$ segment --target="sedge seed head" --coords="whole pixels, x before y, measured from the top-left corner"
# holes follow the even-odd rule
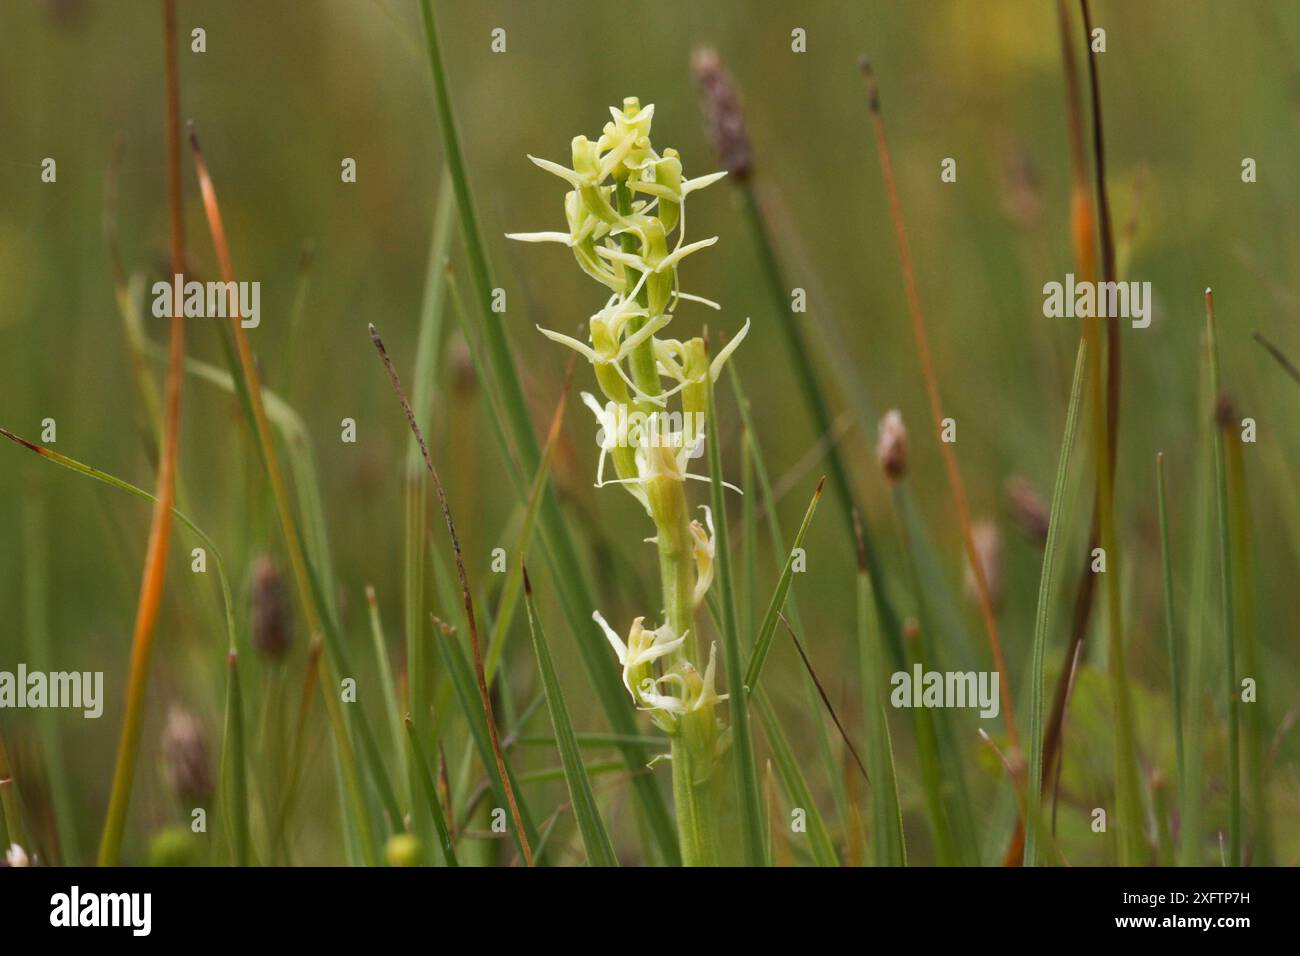
[[[886,479],[891,485],[896,483],[906,475],[908,455],[907,432],[900,412],[896,409],[891,409],[882,416],[878,426],[877,461]]]
[[[200,805],[206,803],[214,793],[213,777],[206,733],[199,719],[178,704],[173,704],[169,709],[163,734],[162,751],[168,779],[176,796],[188,805]]]
[[[1013,521],[1025,536],[1040,546],[1046,543],[1049,521],[1049,509],[1046,501],[1029,480],[1020,475],[1012,475],[1006,483],[1006,497],[1009,511]]]
[[[273,660],[283,659],[289,648],[292,640],[292,619],[288,593],[278,567],[270,556],[262,555],[256,559],[253,566],[250,603],[252,644],[258,652]]]
[[[730,74],[723,64],[716,50],[708,47],[696,48],[692,58],[692,68],[699,91],[710,135],[717,157],[729,174],[743,181],[752,174],[753,155],[746,128],[738,91]]]

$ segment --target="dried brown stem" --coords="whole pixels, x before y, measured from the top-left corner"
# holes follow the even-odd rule
[[[370,323],[369,332],[412,431],[416,439],[434,486],[448,531],[452,547],[468,625],[471,650],[479,692],[498,774],[501,780],[526,866],[533,866],[533,858],[504,759],[490,695],[487,686],[472,595],[457,533],[444,489],[427,447],[424,437],[403,389],[397,372],[374,325]]]

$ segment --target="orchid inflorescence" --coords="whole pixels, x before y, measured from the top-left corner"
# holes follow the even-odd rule
[[[682,300],[720,309],[718,303],[681,291],[678,268],[687,257],[717,242],[717,237],[686,242],[686,197],[726,176],[722,171],[687,180],[677,150],[656,151],[649,140],[654,108],[632,97],[610,110],[612,118],[596,141],[580,135],[572,139],[572,168],[530,155],[531,162],[569,183],[564,206],[568,230],[509,234],[509,238],[531,242],[557,242],[570,248],[583,271],[610,290],[609,298],[587,323],[587,341],[539,326],[543,335],[575,351],[591,364],[605,401],[585,391],[581,398],[597,419],[601,446],[596,485],[622,484],[654,520],[665,592],[664,622],[656,628],[643,627],[644,617],[635,618],[625,639],[597,611],[593,615],[623,667],[623,682],[635,704],[669,735],[677,735],[683,724],[706,725],[710,748],[721,747],[712,705],[727,698],[714,690],[715,652],[711,647],[702,673],[691,661],[700,657],[691,626],[693,611],[702,604],[713,579],[715,546],[712,513],[703,505],[704,521],[688,520],[684,488],[686,480],[711,480],[688,470],[691,459],[701,457],[709,389],[749,329],[749,322],[711,359],[704,338],[674,339],[664,334]],[[617,478],[605,478],[606,462],[612,460]],[[676,399],[681,411],[670,411],[669,400]]]

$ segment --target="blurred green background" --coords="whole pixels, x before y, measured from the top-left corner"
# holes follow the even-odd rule
[[[897,407],[913,430],[910,478],[956,594],[962,579],[960,536],[929,419],[856,58],[867,51],[875,66],[946,410],[959,421],[957,451],[976,517],[997,520],[1005,536],[1001,625],[1014,687],[1027,668],[1041,552],[1009,523],[1003,485],[1019,473],[1050,494],[1079,323],[1043,318],[1041,285],[1073,271],[1063,80],[1054,4],[1025,2],[597,3],[482,0],[438,5],[456,111],[496,283],[507,291],[507,330],[540,433],[558,400],[567,353],[537,335],[534,324],[570,331],[605,300],[561,247],[508,244],[504,232],[563,228],[561,184],[527,162],[526,152],[567,163],[570,138],[598,134],[610,106],[629,94],[656,105],[654,144],[679,148],[688,176],[716,170],[689,66],[693,47],[715,45],[742,92],[760,194],[789,284],[807,290],[811,341],[838,340],[876,410]],[[1190,606],[1202,289],[1217,292],[1224,386],[1260,434],[1244,451],[1254,536],[1262,710],[1271,736],[1298,693],[1300,393],[1249,335],[1255,329],[1300,357],[1296,152],[1300,94],[1300,7],[1293,3],[1099,2],[1093,18],[1108,31],[1101,71],[1112,201],[1130,278],[1153,282],[1156,313],[1150,329],[1125,330],[1118,482],[1126,629],[1139,697],[1144,768],[1171,766],[1153,456],[1167,452],[1180,634]],[[181,111],[195,123],[220,197],[238,279],[261,281],[262,326],[251,333],[268,387],[281,389],[305,420],[315,447],[348,638],[364,658],[366,583],[375,585],[400,671],[402,548],[400,477],[407,430],[365,333],[373,321],[409,379],[442,158],[417,5],[406,0],[179,2]],[[161,16],[157,2],[0,2],[0,425],[36,440],[44,417],[57,420],[57,450],[151,488],[103,229],[105,177],[120,135],[117,224],[125,266],[153,281],[166,273]],[[149,508],[5,445],[0,455],[0,670],[28,659],[25,581],[44,573],[57,668],[106,671],[104,718],[57,713],[83,847],[93,846],[108,796]],[[682,268],[684,289],[722,302],[722,314],[684,305],[674,333],[755,325],[736,358],[772,471],[789,490],[781,515],[792,529],[824,467],[805,458],[817,441],[782,345],[735,194],[724,181],[691,199],[691,236],[721,239]],[[180,463],[189,512],[224,550],[244,614],[252,557],[283,546],[236,403],[191,377],[185,387]],[[158,768],[158,738],[169,701],[199,713],[219,751],[224,639],[193,606],[187,533],[176,530],[129,833],[138,859],[146,834],[178,818]],[[461,344],[451,335],[439,373],[433,441],[477,585],[491,590],[490,549],[514,544],[518,512]],[[624,493],[592,490],[596,452],[589,414],[571,402],[555,477],[566,508],[586,534],[607,617],[644,613],[656,570],[641,514]],[[809,538],[809,573],[796,580],[810,651],[835,700],[853,714],[853,560],[842,511],[826,501]],[[1107,710],[1081,687],[1069,734],[1061,827],[1080,862],[1107,858],[1086,842],[1087,810],[1105,793]],[[855,421],[841,440],[904,611],[910,605],[888,492],[874,461],[875,421]],[[327,728],[317,703],[298,859],[340,862]],[[1279,862],[1300,858],[1300,738],[1284,737],[1272,774]],[[0,714],[29,803],[43,802],[43,749],[31,712]],[[579,728],[600,729],[602,720],[552,600],[551,636]],[[794,678],[799,659],[779,640],[770,685],[798,738],[813,718]],[[216,265],[188,155],[184,158],[187,244],[195,273],[215,278]],[[537,692],[534,662],[518,617],[509,651],[512,694],[522,703]],[[305,245],[314,249],[301,338],[290,351],[288,321]],[[222,365],[216,333],[190,322],[189,351]],[[737,468],[734,404],[722,390],[728,478]],[[1071,498],[1071,539],[1087,534],[1087,482]],[[1058,608],[1069,607],[1082,548],[1066,554]],[[1067,614],[1054,621],[1048,675],[1060,665]],[[902,721],[897,742],[904,791],[915,774]],[[632,817],[615,790],[612,827],[632,841]],[[21,531],[30,512],[43,514],[43,547],[35,550]],[[297,633],[288,701],[294,707],[306,639]],[[973,603],[961,604],[979,655],[984,647]],[[341,418],[357,420],[357,444],[339,442]],[[939,182],[944,157],[958,160],[957,183]],[[925,831],[905,791],[909,838]],[[339,182],[343,157],[357,160],[357,183]],[[1258,183],[1240,181],[1242,158],[1258,161]],[[1221,792],[1212,791],[1209,825],[1222,827]],[[41,183],[43,158],[57,159],[57,183]],[[191,53],[186,36],[204,28],[207,52]],[[491,30],[506,29],[507,52],[490,52]],[[807,30],[807,53],[790,51],[794,27]],[[166,324],[145,316],[147,334],[161,343]],[[468,290],[458,242],[452,267]],[[765,550],[763,604],[774,575]]]

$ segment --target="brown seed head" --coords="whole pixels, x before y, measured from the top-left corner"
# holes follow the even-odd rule
[[[713,48],[701,47],[695,50],[692,57],[692,65],[713,145],[719,160],[730,175],[742,181],[752,174],[752,151],[746,130],[738,92],[731,77]]]
[[[453,392],[460,398],[468,398],[474,394],[477,382],[475,365],[468,345],[463,335],[455,335],[450,342],[449,355]]]
[[[900,412],[892,408],[883,415],[878,426],[877,460],[887,480],[891,485],[897,483],[906,474],[908,453],[907,438],[907,431]]]
[[[1007,481],[1005,491],[1009,510],[1014,523],[1030,540],[1041,546],[1045,545],[1049,526],[1049,509],[1047,503],[1028,479],[1019,475],[1013,475]]]
[[[1002,537],[997,525],[991,520],[986,519],[977,522],[972,528],[973,544],[983,572],[991,604],[996,609],[1000,607],[1002,599]],[[978,600],[978,586],[974,572],[968,563],[965,569],[964,584],[967,595],[972,600]]]
[[[1221,390],[1217,396],[1214,411],[1216,424],[1222,429],[1230,429],[1237,425],[1239,421],[1237,409],[1229,393],[1225,390]]]
[[[255,560],[252,575],[251,600],[251,622],[252,644],[259,653],[276,660],[283,658],[289,649],[292,639],[292,627],[291,612],[287,591],[279,571],[270,555],[262,555]]]
[[[187,804],[196,805],[205,803],[213,796],[214,788],[206,736],[198,719],[179,705],[173,703],[169,709],[162,740],[163,757],[169,781],[176,795]]]
[[[1003,157],[1002,170],[1002,203],[1005,212],[1015,226],[1024,231],[1032,230],[1040,221],[1043,207],[1041,188],[1038,175],[1029,152],[1022,145],[1007,150]]]

